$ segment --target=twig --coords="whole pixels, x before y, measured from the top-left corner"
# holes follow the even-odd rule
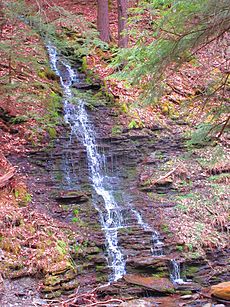
[[[221,138],[220,137],[222,134],[230,119],[230,115],[225,122],[220,132],[217,137],[217,138]]]
[[[123,303],[123,301],[119,299],[111,299],[109,300],[100,302],[96,302],[89,305],[85,305],[85,307],[97,306],[101,306],[105,305],[109,303],[117,303],[115,302],[119,303]]]

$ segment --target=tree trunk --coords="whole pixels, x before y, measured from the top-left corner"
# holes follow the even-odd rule
[[[110,41],[109,24],[109,13],[108,0],[97,0],[97,28],[100,35],[100,39],[105,42],[109,42]]]
[[[128,46],[128,36],[122,32],[126,29],[127,18],[128,2],[128,0],[117,0],[118,8],[118,46],[124,48]]]

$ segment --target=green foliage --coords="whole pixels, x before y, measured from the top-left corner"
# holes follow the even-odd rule
[[[176,249],[181,252],[182,252],[184,248],[182,247],[184,246],[178,245],[177,244]]]
[[[123,66],[123,70],[118,72],[115,77],[130,79],[132,83],[143,83],[143,75],[148,77],[147,83],[151,82],[151,88],[145,88],[150,96],[153,91],[152,86],[159,89],[160,83],[156,83],[164,77],[165,70],[169,65],[173,64],[179,65],[190,58],[194,51],[210,41],[214,38],[220,36],[228,30],[229,26],[228,24],[230,15],[228,8],[229,4],[227,0],[216,1],[214,0],[195,0],[189,2],[185,0],[169,1],[145,1],[141,0],[138,8],[132,10],[133,16],[128,23],[133,26],[144,18],[144,13],[149,15],[151,21],[149,34],[153,39],[149,41],[145,29],[141,33],[138,27],[138,34],[139,38],[133,48],[120,50],[114,60],[113,65],[119,69],[120,65],[125,61],[126,66]],[[213,32],[214,25],[216,26]]]
[[[32,195],[27,192],[24,188],[21,188],[14,190],[14,194],[17,201],[20,206],[25,206],[32,201]]]
[[[230,174],[226,173],[227,174],[223,173],[225,174],[220,174],[211,176],[207,179],[210,181],[219,182],[219,181],[222,182],[226,181],[227,182],[230,178]]]
[[[129,124],[128,125],[129,130],[130,129],[134,129],[139,127],[138,123],[137,123],[133,118]]]
[[[50,12],[45,11],[41,8],[40,14],[29,14],[23,15],[26,20],[31,27],[48,42],[52,42],[59,50],[70,61],[79,61],[80,58],[84,57],[90,53],[94,52],[96,48],[106,49],[108,48],[107,44],[101,41],[98,37],[98,33],[93,25],[89,22],[80,14],[75,14],[70,12],[66,10],[62,7],[55,5],[49,7],[48,10]],[[47,22],[46,17],[48,15],[47,12],[56,16],[55,20],[52,22]]]
[[[80,221],[78,217],[73,217],[72,220],[73,223],[78,223]]]
[[[124,103],[121,105],[121,109],[123,113],[127,114],[129,110],[127,105],[128,104]]]
[[[187,243],[186,246],[188,247],[189,251],[192,251],[193,249],[193,245],[191,243]]]
[[[112,127],[111,134],[115,136],[116,135],[117,135],[121,134],[122,130],[122,126],[116,125]]]
[[[15,117],[10,119],[10,123],[13,124],[18,124],[26,122],[28,119],[28,117],[26,116],[17,116]]]
[[[112,77],[120,80],[124,80],[130,86],[134,85],[141,89],[142,93],[140,99],[141,103],[160,104],[160,99],[168,88],[165,79],[172,71],[177,71],[180,66],[185,62],[190,61],[197,66],[196,58],[196,54],[199,50],[215,40],[222,38],[226,40],[225,35],[229,30],[230,13],[228,0],[196,0],[192,1],[180,0],[173,1],[167,0],[141,0],[135,8],[131,9],[129,23],[130,32],[129,34],[135,41],[131,48],[123,48],[116,53],[111,65],[117,70]],[[195,144],[197,142],[208,143],[208,135],[214,136],[218,131],[218,137],[226,130],[229,120],[227,108],[227,97],[225,89],[220,93],[221,89],[227,88],[229,78],[229,74],[222,71],[215,74],[212,80],[202,92],[202,95],[212,96],[218,93],[216,106],[211,105],[212,101],[205,100],[200,108],[202,112],[207,112],[206,123],[198,129],[190,142]],[[164,108],[165,114],[178,117],[178,113],[174,114],[174,110],[169,110]],[[211,111],[208,110],[210,103]],[[143,22],[144,26],[140,27]],[[227,53],[227,49],[223,52]]]
[[[66,255],[67,253],[67,247],[68,247],[67,243],[62,240],[58,240],[57,243],[57,244],[56,248],[60,255]]]
[[[80,222],[79,213],[79,209],[75,208],[73,211],[74,218],[73,216],[72,221],[74,223],[79,223]]]
[[[209,132],[212,127],[210,123],[203,123],[199,125],[198,125],[195,131],[191,134],[191,138],[187,143],[188,146],[205,145],[209,144],[211,141],[211,140],[208,134],[209,134]]]
[[[32,54],[31,57],[28,51],[33,49],[36,53],[39,48],[37,45],[31,47],[28,43],[28,38],[35,34],[30,28],[26,29],[22,26],[22,22],[21,18],[22,14],[27,14],[30,10],[28,6],[25,6],[24,1],[15,1],[3,0],[1,6],[1,17],[0,30],[4,33],[1,37],[0,42],[0,48],[1,58],[4,59],[4,63],[6,68],[0,78],[1,85],[4,95],[6,91],[7,98],[8,97],[15,93],[19,87],[21,89],[22,82],[16,76],[17,72],[20,71],[20,76],[23,78],[32,73],[30,67],[36,67],[38,64],[36,59]],[[29,45],[27,47],[27,52],[25,52],[25,45]],[[5,26],[8,31],[3,31]],[[20,101],[21,97],[17,100]],[[23,69],[19,68],[23,67]]]

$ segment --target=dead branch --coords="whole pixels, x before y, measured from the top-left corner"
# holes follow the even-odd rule
[[[0,177],[0,188],[2,188],[6,186],[10,180],[15,174],[16,171],[14,167],[11,167],[11,168],[7,173]]]
[[[178,166],[176,167],[172,170],[163,176],[159,178],[158,179],[153,181],[152,183],[155,184],[161,181],[162,180],[166,179],[168,177],[174,173],[178,168]]]

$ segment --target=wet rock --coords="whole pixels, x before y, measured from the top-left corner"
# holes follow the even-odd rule
[[[60,202],[65,203],[73,202],[80,203],[87,202],[89,199],[90,193],[85,193],[80,191],[76,191],[72,190],[73,191],[63,191],[58,194],[60,195],[55,196],[55,199]]]
[[[89,84],[88,84],[84,82],[75,82],[72,86],[73,88],[85,90],[98,90],[100,89],[100,85],[99,83]]]
[[[222,282],[224,283],[220,283],[211,287],[211,294],[216,297],[226,300],[229,300],[230,302],[230,282]]]
[[[138,285],[156,292],[161,293],[169,293],[167,294],[174,293],[174,290],[175,292],[174,286],[170,280],[166,278],[146,277],[138,275],[131,274],[129,275],[124,276],[125,281],[132,284]]]
[[[135,257],[132,259],[126,261],[127,269],[134,271],[142,271],[151,272],[151,274],[155,274],[159,277],[168,277],[169,273],[168,268],[168,264],[170,260],[166,257],[157,258],[151,257]]]
[[[201,287],[198,283],[190,282],[185,282],[180,284],[176,284],[174,285],[176,289],[176,290],[181,291],[198,291],[202,288]]]

